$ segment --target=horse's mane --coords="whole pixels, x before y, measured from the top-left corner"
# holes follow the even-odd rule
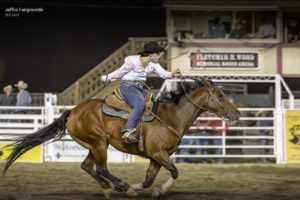
[[[188,93],[198,88],[204,87],[203,83],[199,80],[195,80],[194,82],[178,82],[175,89],[170,91],[164,91],[161,95],[160,99],[158,100],[161,102],[172,102],[176,104],[178,103],[181,97],[185,95],[185,92]],[[212,80],[211,82],[210,80],[211,84],[213,84]],[[183,88],[184,86],[184,90]]]

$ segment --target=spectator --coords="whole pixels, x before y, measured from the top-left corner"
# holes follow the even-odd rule
[[[1,96],[0,101],[0,105],[3,106],[14,106],[16,105],[16,101],[14,96],[12,95],[13,89],[12,85],[8,85],[3,88],[4,95]],[[2,110],[1,113],[5,114],[12,113],[9,110]]]
[[[240,39],[241,38],[246,38],[247,36],[245,29],[245,23],[247,23],[243,20],[244,21],[239,20],[235,25],[235,27],[231,33],[230,34],[230,38]]]
[[[179,31],[176,33],[176,37],[175,35],[174,42],[175,40],[177,42],[177,46],[180,47],[184,46],[183,45],[183,43],[186,38],[185,32],[183,31]]]
[[[16,102],[14,96],[12,94],[13,90],[14,90],[12,86],[10,85],[8,85],[4,87],[3,90],[4,94],[5,95],[1,96],[0,103],[1,101],[1,106],[15,106]]]
[[[17,99],[16,106],[29,106],[31,104],[32,100],[32,99],[29,92],[26,90],[25,89],[29,86],[24,81],[20,80],[17,84],[14,85],[19,89],[19,91],[17,95]],[[25,111],[24,110],[21,110],[17,111],[17,113],[25,113]]]
[[[202,149],[195,146],[201,145],[200,140],[196,138],[183,138],[180,144],[181,145],[186,145],[193,146],[195,147],[188,148],[181,148],[178,150],[178,154],[185,155],[198,155],[203,153],[201,153]],[[186,158],[180,158],[176,161],[181,162],[187,162],[192,163],[199,162],[199,160],[198,158],[188,157]],[[186,135],[191,136],[202,136],[201,131],[195,130],[190,129],[186,134]]]
[[[208,38],[225,38],[226,30],[224,24],[219,20],[221,20],[219,16],[216,16],[209,25],[208,36]]]
[[[259,136],[272,136],[272,130],[264,129],[264,128],[268,127],[273,126],[272,120],[258,120],[257,122],[257,126],[262,128],[259,132]],[[260,139],[259,141],[259,145],[261,146],[272,145],[272,139]],[[257,150],[257,154],[259,155],[263,155],[270,154],[270,150],[265,148],[258,148]],[[267,111],[261,111],[257,113],[257,117],[269,117],[271,116],[271,112]],[[257,157],[257,162],[266,162],[268,161],[264,158],[259,157],[258,159]]]
[[[300,33],[300,30],[298,22],[296,19],[291,18],[289,19],[288,20],[288,26],[287,24],[288,32],[288,42],[291,43],[296,43],[298,41]]]
[[[207,127],[208,121],[206,120],[196,120],[193,124],[197,127],[196,131],[195,129],[189,129],[186,135],[191,136],[208,136],[208,134],[209,134],[207,130],[199,130],[199,127]],[[202,155],[207,155],[209,151],[205,148],[199,148],[193,147],[195,148],[179,148],[177,152],[177,154],[186,155],[197,155],[201,154]],[[199,146],[200,145],[208,145],[208,139],[187,138],[183,138],[180,144],[181,145]],[[181,163],[183,162],[187,162],[191,163],[201,161],[197,158],[194,158],[188,157],[186,158],[179,158],[178,157],[177,162]],[[201,159],[203,163],[207,163],[207,158],[203,158]],[[203,116],[207,116],[207,111],[206,113],[202,114]]]
[[[223,124],[222,120],[210,120],[208,126],[212,127],[211,134],[211,136],[222,136],[223,134],[223,130],[218,128],[222,128],[222,124]],[[222,138],[218,139],[213,139],[213,145],[220,146],[222,145]],[[216,148],[215,150],[215,154],[218,155],[222,155],[222,148]],[[219,157],[218,159],[217,157],[217,163],[224,163],[224,162],[223,158]],[[225,129],[227,128],[226,126]]]
[[[261,25],[259,27],[258,34],[259,38],[274,38],[275,34],[275,29],[272,24],[267,22],[267,18],[265,17],[264,16],[261,20]]]
[[[209,120],[200,120],[196,121],[196,126],[199,127],[203,127],[204,129],[205,130],[200,130],[199,133],[200,136],[204,136],[208,137],[210,134],[210,133],[207,129],[207,128],[209,124]],[[209,144],[209,139],[199,139],[199,145],[204,146],[210,145]],[[206,148],[201,148],[201,155],[208,155],[208,149]],[[199,116],[202,117],[209,117],[209,116],[208,112],[206,112]],[[208,163],[208,159],[206,158],[202,158],[202,163]]]

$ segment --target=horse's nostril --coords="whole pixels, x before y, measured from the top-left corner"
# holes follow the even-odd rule
[[[237,119],[239,119],[241,115],[240,110],[239,112],[237,109],[236,114]]]

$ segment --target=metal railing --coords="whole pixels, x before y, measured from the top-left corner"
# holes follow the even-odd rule
[[[5,145],[10,144],[20,137],[31,134],[44,127],[50,124],[66,110],[71,110],[74,106],[56,106],[48,105],[50,106],[36,107],[16,107],[0,106],[0,162],[6,158],[9,154],[10,150],[6,149],[2,149]],[[51,140],[42,144],[35,151],[35,153],[26,152],[25,158],[17,159],[23,162],[82,162],[88,154],[88,150],[82,147],[71,138],[69,134],[66,134],[61,140],[51,143]],[[108,162],[132,162],[132,156],[128,156],[127,154],[120,152],[110,146],[108,149]]]
[[[189,145],[183,144],[179,144],[179,150],[171,156],[177,160],[177,158],[186,158],[190,161],[196,160],[199,161],[199,159],[190,159],[193,158],[274,158],[275,160],[277,151],[276,144],[276,134],[282,134],[275,131],[275,116],[274,118],[275,109],[269,108],[240,108],[242,116],[237,124],[226,126],[227,121],[222,121],[222,125],[218,127],[206,126],[208,127],[200,127],[194,126],[190,127],[191,134],[186,134],[182,139],[195,140],[197,141]],[[217,117],[198,117],[197,120],[208,121],[221,120]],[[263,117],[255,116],[262,111],[267,111],[271,113],[271,116]],[[259,126],[257,121],[268,121],[269,126]],[[222,134],[216,136],[216,134],[207,134],[207,132],[215,131],[216,130],[221,130]],[[212,144],[214,140],[220,140],[219,145]],[[269,135],[262,134],[262,132],[267,130],[269,131]],[[269,150],[269,154],[263,154],[260,152],[264,152]],[[216,153],[216,149],[221,149],[217,155]],[[268,145],[263,145],[261,144],[268,141]],[[206,141],[207,145],[203,145],[203,141]],[[252,116],[249,116],[250,112]],[[189,152],[190,149],[194,149]]]
[[[160,46],[167,47],[167,40],[163,37],[159,38],[129,38],[129,41],[123,45],[107,58],[100,63],[84,75],[74,83],[58,95],[58,101],[60,105],[76,105],[82,101],[100,95],[101,91],[103,90],[104,84],[101,80],[101,75],[105,75],[119,68],[123,63],[126,56],[135,54],[142,50],[145,43],[152,41],[157,41]],[[163,59],[166,60],[166,58]]]

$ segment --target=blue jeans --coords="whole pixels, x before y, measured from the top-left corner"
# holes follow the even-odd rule
[[[222,145],[223,141],[222,143],[222,139],[214,139],[213,142],[214,145],[219,145],[217,146]],[[216,148],[215,153],[217,155],[222,155],[222,153],[223,149],[221,148]],[[223,158],[217,158],[217,162],[219,163],[223,163],[224,162]],[[220,135],[215,135],[218,136]]]
[[[137,82],[125,82],[120,85],[120,90],[122,95],[126,101],[133,109],[129,117],[127,122],[122,131],[125,131],[129,129],[136,128],[143,114],[145,107],[145,103],[144,96],[146,95],[147,91],[148,90],[144,89],[142,84]]]
[[[199,144],[205,146],[209,145],[209,139],[199,139]],[[208,149],[206,148],[201,148],[201,155],[208,155]],[[205,136],[210,136],[210,133],[207,131],[203,131],[198,133],[200,134],[198,135]],[[202,158],[202,162],[205,163],[209,162],[208,161],[208,159],[206,158]]]

